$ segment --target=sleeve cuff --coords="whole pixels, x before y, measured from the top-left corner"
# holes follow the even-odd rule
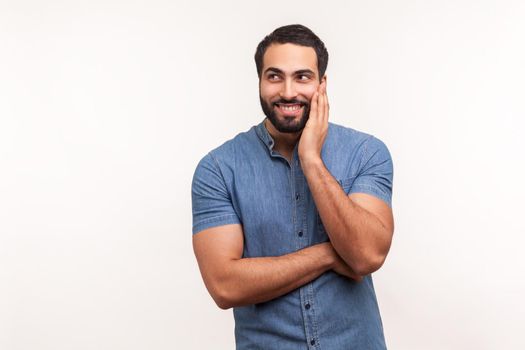
[[[228,215],[223,215],[210,218],[194,224],[192,229],[193,235],[203,230],[211,227],[220,226],[228,224],[241,224],[240,220],[236,214],[226,214]]]
[[[391,200],[391,196],[380,190],[379,188],[364,184],[353,184],[349,192],[349,194],[354,193],[364,193],[372,195],[382,200],[387,203],[387,204],[391,209],[392,205]]]

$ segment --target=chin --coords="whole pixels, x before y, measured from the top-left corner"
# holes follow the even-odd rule
[[[268,116],[268,118],[272,124],[279,132],[286,133],[296,133],[302,131],[304,128],[309,117],[304,118],[302,115],[299,119],[297,117],[293,118],[293,123],[283,122],[288,118],[282,117]]]

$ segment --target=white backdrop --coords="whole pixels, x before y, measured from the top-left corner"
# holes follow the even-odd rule
[[[525,146],[523,134],[525,111],[525,4],[520,1],[292,1],[238,2],[228,1],[13,1],[0,0],[0,348],[4,350],[91,349],[234,349],[232,310],[219,310],[208,294],[201,279],[191,245],[191,180],[196,164],[205,153],[262,120],[253,55],[259,41],[279,25],[304,23],[320,36],[329,49],[328,90],[331,106],[331,121],[373,134],[387,143],[394,161],[394,205],[396,227],[393,244],[384,267],[373,275],[389,349],[524,349],[525,296],[525,263],[520,253],[524,244]]]

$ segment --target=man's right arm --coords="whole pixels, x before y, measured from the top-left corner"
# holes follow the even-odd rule
[[[242,258],[244,243],[243,233],[241,224],[229,224],[205,229],[198,233],[193,235],[193,247],[205,285],[217,305],[222,309],[265,302],[283,295],[309,282],[330,269],[345,276],[360,281],[361,277],[353,272],[336,253],[330,242],[320,243],[282,256],[270,257]]]

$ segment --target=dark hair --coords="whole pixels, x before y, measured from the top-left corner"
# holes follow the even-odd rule
[[[276,29],[262,40],[258,45],[254,56],[259,80],[261,77],[263,66],[263,56],[269,46],[274,43],[284,44],[286,43],[290,43],[313,48],[315,50],[317,58],[317,66],[319,74],[319,81],[323,77],[327,67],[328,61],[328,52],[324,44],[317,35],[316,35],[308,28],[299,24],[293,24],[280,27]]]

